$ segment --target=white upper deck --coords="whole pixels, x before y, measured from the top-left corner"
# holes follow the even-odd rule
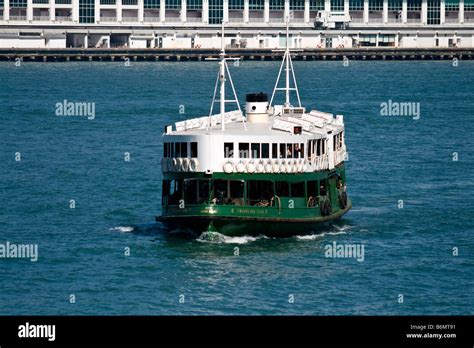
[[[163,171],[168,172],[204,172],[208,174],[217,172],[234,173],[303,173],[331,169],[343,162],[346,157],[343,116],[314,110],[307,112],[301,105],[288,42],[289,32],[289,21],[287,21],[287,46],[270,102],[266,93],[247,94],[246,98],[245,117],[241,110],[226,61],[224,45],[224,24],[222,24],[222,46],[219,73],[216,82],[210,115],[191,119],[175,123],[175,127],[167,126],[164,136]],[[272,105],[276,91],[286,91],[285,105]],[[225,92],[226,80],[231,84],[234,99],[229,99]],[[237,103],[238,110],[226,112],[225,107],[226,103]],[[296,92],[298,107],[293,106],[290,101],[290,95],[292,91]],[[278,87],[283,70],[286,77],[284,89]],[[212,115],[212,111],[217,100],[220,104],[220,113]],[[292,87],[290,77],[294,80]],[[217,94],[219,85],[219,99]]]

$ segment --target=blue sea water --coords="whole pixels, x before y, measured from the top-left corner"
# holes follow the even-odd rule
[[[323,230],[289,238],[248,237],[228,238],[220,244],[166,235],[160,224],[154,223],[154,216],[160,214],[162,133],[165,124],[208,113],[217,71],[216,62],[136,62],[127,67],[118,62],[24,63],[18,68],[12,63],[0,62],[0,243],[38,243],[39,260],[0,258],[0,315],[75,315],[182,314],[359,315],[474,314],[473,141],[474,127],[474,61],[460,61],[456,68],[449,61],[351,62],[347,68],[340,62],[294,62],[303,105],[344,115],[349,158],[347,164],[348,192],[354,206],[349,214]],[[231,69],[239,98],[243,101],[245,93],[263,91],[271,93],[278,70],[278,62],[245,62]],[[324,247],[332,242],[365,244],[365,261],[325,257]],[[62,101],[95,102],[95,119],[55,116],[55,104]],[[420,103],[420,119],[380,115],[380,104],[387,101]],[[124,153],[130,153],[130,162],[124,161]],[[15,153],[21,153],[21,161],[15,161]],[[70,199],[75,200],[75,209],[70,209]],[[130,256],[125,256],[125,248],[130,248]],[[241,255],[234,256],[236,246]]]

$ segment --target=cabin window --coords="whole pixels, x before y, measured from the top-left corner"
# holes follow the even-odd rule
[[[299,158],[304,158],[304,153],[305,153],[304,151],[305,147],[304,143],[301,143],[300,146]]]
[[[170,185],[170,189],[169,204],[172,205],[178,205],[180,200],[182,199],[183,187],[183,181],[181,180],[172,180]]]
[[[274,159],[278,158],[278,144],[274,143],[272,145],[272,158]]]
[[[289,183],[285,181],[276,181],[275,184],[275,191],[277,196],[282,197],[289,197]]]
[[[234,144],[232,143],[227,142],[225,143],[224,144],[224,158],[233,158],[234,156]]]
[[[198,203],[205,203],[209,201],[210,193],[210,180],[208,179],[198,180]]]
[[[310,197],[316,198],[319,195],[318,190],[318,181],[314,180],[312,180],[307,182],[307,196]]]
[[[239,143],[239,157],[242,158],[249,158],[249,144],[247,143]]]
[[[190,145],[191,151],[191,157],[193,158],[197,158],[198,156],[198,146],[197,142],[192,142],[190,143],[191,147]]]
[[[174,150],[174,143],[169,143],[169,153],[170,157],[173,157],[171,158],[175,157],[174,154],[175,153]]]
[[[213,183],[213,187],[212,191],[213,193],[212,203],[217,204],[224,205],[244,205],[244,181],[240,180],[214,180]]]
[[[162,185],[162,206],[168,206],[169,203],[168,200],[170,192],[170,181],[168,180],[163,180]]]
[[[270,206],[270,201],[273,196],[273,182],[271,181],[255,180],[247,181],[247,189],[248,205],[255,206]]]
[[[197,196],[198,188],[198,180],[196,179],[185,179],[184,182],[184,195],[186,204],[196,204],[198,195]]]
[[[163,145],[163,157],[168,157],[168,143],[165,142]]]
[[[270,154],[269,153],[269,144],[267,143],[262,143],[261,148],[261,158],[266,159],[268,159]]]
[[[232,201],[232,204],[237,205],[244,205],[244,181],[242,180],[231,180],[230,183],[230,197]]]
[[[293,144],[287,144],[286,149],[287,149],[286,154],[286,158],[293,158]]]
[[[260,143],[252,143],[251,146],[251,150],[252,158],[256,158],[256,159],[260,158]]]
[[[185,142],[181,142],[181,146],[180,144],[181,150],[181,156],[179,156],[184,158],[188,156],[187,149],[187,143]]]
[[[292,182],[291,185],[291,197],[298,198],[304,198],[305,196],[305,187],[304,182]]]
[[[285,143],[281,143],[279,147],[280,147],[279,150],[279,158],[286,158],[286,145]]]
[[[213,182],[213,196],[212,203],[217,204],[227,204],[228,202],[228,181],[226,180],[216,180],[214,181]]]
[[[181,143],[177,142],[175,143],[174,144],[175,151],[174,154],[175,156],[173,157],[181,157],[180,144]]]

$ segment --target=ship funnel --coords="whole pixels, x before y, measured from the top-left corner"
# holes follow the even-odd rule
[[[268,99],[268,95],[261,92],[259,93],[246,94],[246,110],[247,122],[254,123],[264,123],[268,122],[268,110],[269,106]]]

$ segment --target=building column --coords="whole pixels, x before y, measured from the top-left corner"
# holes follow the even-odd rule
[[[395,47],[399,47],[399,33],[398,31],[395,35]]]
[[[440,23],[441,25],[445,23],[445,0],[440,0]]]
[[[421,15],[421,21],[425,26],[427,23],[427,0],[422,0]]]
[[[72,19],[74,22],[78,22],[79,20],[79,0],[72,0]]]
[[[387,24],[388,22],[388,0],[384,0],[383,3],[383,23]]]
[[[84,48],[88,48],[88,33],[86,33],[84,37]]]
[[[305,0],[304,13],[304,21],[305,23],[309,23],[310,21],[310,0]]]
[[[229,0],[224,0],[223,3],[223,21],[227,23],[228,21],[229,23]]]
[[[32,0],[27,0],[27,19],[28,21],[32,21],[33,19],[33,13]]]
[[[265,0],[264,3],[264,22],[267,23],[269,22],[270,8],[270,2],[269,0]]]
[[[364,0],[364,10],[363,17],[364,23],[368,23],[369,21],[369,0]]]
[[[327,11],[331,11],[331,7],[330,9],[331,5],[330,0],[325,0],[325,9],[323,10]]]
[[[100,0],[95,0],[94,3],[94,11],[95,23],[100,22]],[[51,0],[53,1],[55,0]]]
[[[120,22],[122,21],[122,8],[123,10],[122,4],[122,0],[117,0],[116,3],[117,8],[116,13],[117,21]]]
[[[144,1],[142,0],[138,0],[138,20],[139,22],[143,22],[144,20]]]
[[[244,23],[248,23],[249,21],[249,0],[244,0],[244,6],[243,19]]]
[[[407,0],[403,0],[402,5],[402,23],[405,24],[407,23]]]
[[[4,0],[4,8],[3,19],[6,21],[10,20],[9,19],[9,0]]]
[[[187,18],[187,1],[185,0],[181,0],[181,4],[180,17],[181,22],[186,22]]]
[[[203,0],[202,7],[202,21],[207,24],[209,20],[209,4],[208,0]],[[164,0],[161,1],[164,2]]]
[[[160,22],[165,22],[165,17],[166,5],[165,0],[160,0]]]
[[[460,0],[459,3],[459,23],[462,24],[464,23],[464,0]]]
[[[347,15],[349,15],[349,0],[344,0],[344,13]]]
[[[55,21],[55,2],[56,1],[52,0],[49,3],[49,9],[50,21]]]
[[[289,0],[285,0],[284,9],[284,21],[286,24],[286,19],[289,18],[290,14],[290,7]]]

